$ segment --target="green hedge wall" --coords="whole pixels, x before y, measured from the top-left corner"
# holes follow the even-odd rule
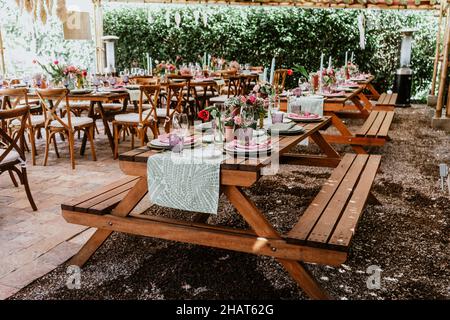
[[[335,64],[341,66],[344,62],[345,50],[355,51],[356,62],[362,70],[369,71],[376,75],[376,84],[380,90],[391,89],[393,82],[393,73],[398,66],[401,37],[399,30],[406,27],[416,27],[412,61],[415,72],[413,92],[416,98],[423,99],[429,89],[432,74],[435,39],[437,27],[437,19],[429,12],[420,12],[367,10],[363,11],[366,18],[366,50],[359,49],[359,34],[357,21],[360,10],[331,10],[315,9],[213,6],[192,6],[182,7],[166,6],[147,10],[140,8],[118,8],[106,11],[104,24],[105,34],[120,36],[117,52],[118,68],[122,69],[131,65],[132,61],[139,61],[144,68],[144,56],[147,51],[155,59],[164,60],[173,59],[179,54],[186,62],[195,61],[206,52],[244,63],[269,66],[273,56],[277,55],[277,67],[291,67],[296,64],[304,65],[310,71],[319,69],[321,51],[325,54],[326,62],[331,54]],[[197,10],[208,14],[208,25],[204,27],[201,15],[197,25],[193,14]],[[177,10],[182,18],[180,27],[175,26],[174,15]],[[288,85],[295,86],[298,74],[289,79]],[[170,27],[166,25],[166,11],[170,13],[171,20]],[[148,11],[153,19],[148,23]]]

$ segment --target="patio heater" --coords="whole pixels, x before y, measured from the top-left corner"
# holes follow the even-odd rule
[[[416,30],[410,29],[404,29],[400,31],[402,33],[403,37],[401,45],[400,68],[396,70],[396,74],[393,91],[397,93],[398,97],[396,102],[396,106],[401,107],[411,107],[410,101],[411,99],[411,95],[412,81],[413,71],[410,67],[411,63],[412,43],[413,37],[412,39],[413,32]]]
[[[109,73],[114,74],[116,73],[115,54],[115,44],[119,37],[115,36],[105,36],[101,38],[104,42],[106,59],[106,67],[104,71],[104,72],[108,74]]]

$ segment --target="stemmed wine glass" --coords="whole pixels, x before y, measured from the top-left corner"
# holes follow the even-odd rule
[[[172,131],[169,136],[169,144],[172,151],[176,153],[181,153],[184,147],[185,138],[189,135],[189,120],[187,114],[181,113],[176,112],[173,116],[172,121]]]

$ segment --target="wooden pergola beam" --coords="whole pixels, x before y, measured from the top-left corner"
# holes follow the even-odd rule
[[[109,2],[144,4],[213,4],[232,5],[255,6],[290,6],[310,8],[341,8],[364,9],[394,9],[423,10],[439,10],[440,6],[437,0],[373,0],[291,0],[287,1],[265,0],[197,0],[109,0]]]
[[[0,26],[0,67],[2,76],[5,77],[6,73],[6,69],[4,53],[4,45],[3,43],[2,30]]]

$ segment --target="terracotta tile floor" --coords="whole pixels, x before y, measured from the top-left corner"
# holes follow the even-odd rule
[[[39,153],[36,167],[30,164],[30,154],[27,154],[28,160],[28,176],[32,193],[38,208],[38,212],[33,212],[29,204],[23,187],[15,188],[12,183],[7,173],[0,176],[0,299],[4,299],[12,295],[28,284],[52,270],[75,254],[94,230],[84,227],[66,223],[60,214],[60,206],[63,201],[86,193],[120,178],[123,174],[119,168],[118,161],[113,160],[112,153],[100,123],[97,123],[101,134],[96,136],[95,144],[97,153],[97,162],[92,161],[89,146],[84,157],[79,155],[81,140],[76,140],[76,147],[78,151],[75,170],[71,170],[67,143],[59,140],[58,147],[61,158],[57,158],[52,147],[49,157],[49,162],[46,167],[42,166],[45,144],[43,139],[38,140],[37,149]],[[120,151],[127,151],[130,147],[129,143],[121,143]]]

